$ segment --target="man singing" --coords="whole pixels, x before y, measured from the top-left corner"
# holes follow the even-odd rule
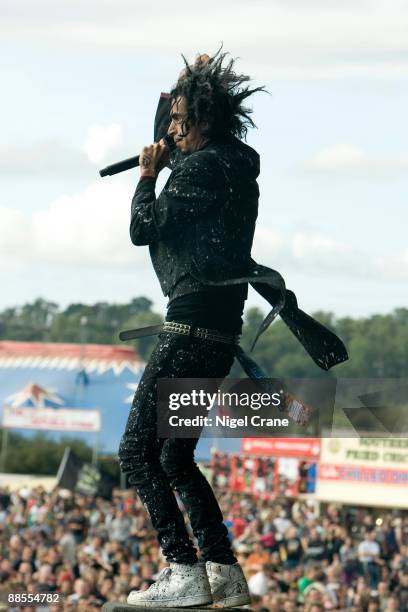
[[[186,65],[170,95],[170,124],[167,134],[174,139],[177,150],[171,154],[163,141],[143,148],[140,158],[141,176],[132,202],[130,232],[132,243],[138,246],[149,245],[152,263],[164,294],[169,298],[166,321],[137,389],[119,451],[121,470],[128,474],[128,481],[136,490],[149,514],[163,553],[169,563],[147,591],[129,593],[128,603],[141,607],[183,607],[209,604],[218,607],[246,605],[250,599],[245,577],[232,551],[222,514],[211,487],[194,461],[194,452],[198,439],[156,439],[157,378],[224,378],[230,372],[242,324],[242,316],[248,289],[247,282],[218,287],[205,282],[243,277],[248,268],[258,208],[259,155],[241,140],[254,124],[243,101],[252,94],[263,89],[243,86],[250,78],[235,73],[233,60],[226,61],[226,53],[219,52],[213,57],[199,56],[193,66]],[[194,535],[201,550],[202,560],[198,561],[197,552],[188,534],[173,491],[177,492],[188,514]],[[159,172],[169,162],[173,169],[163,191],[156,198],[155,185]]]

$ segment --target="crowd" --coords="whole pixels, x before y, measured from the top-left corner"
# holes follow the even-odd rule
[[[361,509],[353,511],[330,505],[319,512],[312,501],[260,499],[248,494],[219,490],[217,494],[228,526],[236,555],[247,577],[252,598],[251,608],[256,612],[321,612],[325,610],[353,610],[357,612],[408,612],[408,515],[402,511],[371,512]],[[160,570],[166,565],[144,508],[132,491],[114,490],[111,500],[87,497],[62,490],[50,492],[38,489],[24,489],[11,493],[0,491],[0,602],[0,609],[25,612],[34,608],[7,601],[7,594],[54,593],[61,603],[44,603],[35,608],[41,612],[100,610],[104,602],[114,600],[125,601],[130,589],[147,589]]]

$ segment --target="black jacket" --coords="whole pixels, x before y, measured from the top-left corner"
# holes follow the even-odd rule
[[[132,203],[130,234],[132,242],[136,245],[149,245],[152,262],[164,295],[171,298],[201,290],[211,282],[245,276],[248,270],[258,208],[259,189],[256,180],[259,173],[259,155],[248,146],[235,138],[223,143],[209,143],[198,151],[188,155],[177,155],[177,162],[163,190],[156,200],[154,179],[144,178],[139,182]]]
[[[272,307],[256,334],[252,347],[278,314],[301,343],[318,366],[325,370],[348,359],[346,348],[336,335],[300,309],[295,294],[286,288],[283,278],[277,271],[256,263],[250,255],[258,209],[258,188],[256,180],[259,173],[259,155],[236,137],[224,142],[212,142],[197,152],[184,156],[177,151],[172,155],[171,164],[173,170],[162,192],[156,200],[155,180],[150,178],[140,179],[132,204],[130,231],[132,242],[136,245],[149,245],[153,265],[161,285],[163,294],[171,298],[201,290],[208,286],[225,286],[249,282],[269,303]],[[170,99],[169,94],[161,94],[155,118],[154,138],[155,143],[166,134],[170,121],[169,117]],[[256,364],[241,350],[239,357],[247,372],[259,377],[264,376]]]

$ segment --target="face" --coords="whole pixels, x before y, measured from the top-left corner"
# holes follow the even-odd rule
[[[173,137],[175,143],[178,149],[187,154],[199,150],[209,139],[203,135],[202,131],[205,126],[199,124],[189,125],[187,122],[187,108],[186,99],[180,95],[172,103],[170,111],[171,123],[168,130],[168,134]]]

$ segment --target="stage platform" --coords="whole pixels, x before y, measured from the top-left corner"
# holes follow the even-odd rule
[[[131,612],[137,609],[143,609],[140,607],[120,602],[110,602],[104,604],[102,608],[102,612]],[[203,612],[209,610],[214,611],[214,608],[206,607],[185,607],[179,608],[157,607],[144,608],[145,610],[149,610],[152,612],[179,612],[184,610],[188,610],[190,612],[194,611],[199,612]],[[237,607],[233,608],[223,608],[223,612],[252,612],[251,608],[240,608]]]

